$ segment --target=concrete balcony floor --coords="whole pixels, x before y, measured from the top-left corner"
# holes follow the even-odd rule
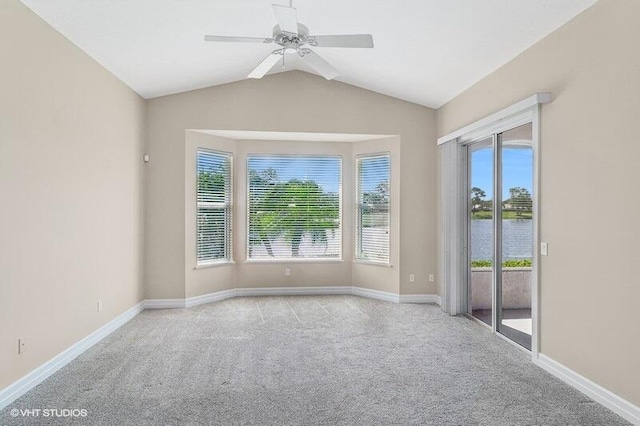
[[[531,309],[503,309],[501,319],[501,324],[509,328],[501,327],[500,332],[526,348],[530,348],[530,344],[532,332],[532,324]],[[492,309],[476,309],[471,312],[473,316],[488,325],[491,325],[492,317]]]

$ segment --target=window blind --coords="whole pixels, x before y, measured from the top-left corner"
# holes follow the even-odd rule
[[[232,155],[202,149],[198,149],[197,154],[197,261],[198,265],[219,261],[232,261]]]
[[[342,162],[340,157],[322,156],[250,155],[247,160],[248,180],[248,259],[340,259],[342,254],[341,213],[341,182]]]
[[[389,232],[390,215],[389,211],[390,201],[390,157],[387,153],[379,155],[363,156],[356,159],[356,181],[357,191],[356,224],[356,260],[370,261],[384,263],[389,263]]]

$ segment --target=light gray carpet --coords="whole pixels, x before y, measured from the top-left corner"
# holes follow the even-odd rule
[[[469,319],[445,315],[434,305],[400,305],[351,296],[238,298],[188,309],[145,311],[0,413],[0,424],[60,424],[151,425],[196,424],[328,424],[362,425],[385,424],[478,425],[628,425],[624,420],[530,363],[529,356]],[[9,413],[12,408],[86,408],[87,416],[76,420],[44,418],[12,418]]]

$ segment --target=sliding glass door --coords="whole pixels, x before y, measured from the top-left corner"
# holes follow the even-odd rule
[[[494,246],[494,207],[493,202],[494,174],[494,145],[493,136],[468,146],[469,183],[468,238],[469,265],[468,284],[468,313],[491,327],[493,321],[493,284],[494,270],[493,266]]]
[[[498,312],[497,331],[530,350],[532,329],[531,301],[533,243],[533,166],[532,127],[530,123],[499,134],[501,195],[500,210],[501,237],[500,242],[500,278],[497,282],[498,286]]]
[[[492,329],[526,348],[531,349],[532,322],[531,309],[532,260],[533,256],[533,166],[532,127],[530,123],[506,131],[494,134],[490,137],[468,145],[468,236],[467,311],[475,318],[492,327]]]

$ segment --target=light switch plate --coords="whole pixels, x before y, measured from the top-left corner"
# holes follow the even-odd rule
[[[548,244],[545,242],[541,242],[540,247],[540,249],[541,255],[546,256],[548,255]]]

